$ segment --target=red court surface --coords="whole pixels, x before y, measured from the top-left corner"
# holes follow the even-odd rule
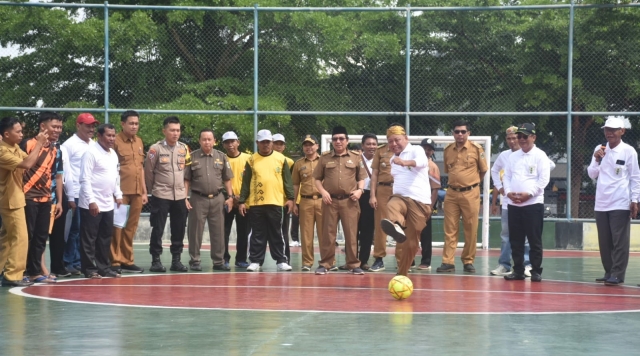
[[[323,276],[318,276],[308,273],[263,273],[217,273],[145,275],[115,279],[89,280],[74,280],[53,285],[38,285],[23,289],[17,293],[29,296],[71,302],[147,307],[197,309],[212,309],[311,312],[366,313],[432,313],[483,314],[598,313],[640,311],[640,288],[630,287],[608,287],[593,283],[544,280],[540,283],[533,283],[528,280],[508,282],[501,277],[453,275],[413,274],[409,276],[414,284],[414,293],[408,300],[395,301],[386,289],[392,274],[367,274],[363,276],[356,276],[345,273],[333,273]]]

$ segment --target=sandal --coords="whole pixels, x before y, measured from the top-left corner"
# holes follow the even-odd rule
[[[100,279],[103,277],[96,272],[93,272],[86,277],[89,279]]]
[[[49,276],[40,275],[40,276],[33,278],[34,277],[29,278],[30,281],[34,283],[54,283],[58,282],[54,279],[49,278]]]
[[[49,279],[57,282],[57,276],[53,274],[50,274],[47,276],[48,278]]]

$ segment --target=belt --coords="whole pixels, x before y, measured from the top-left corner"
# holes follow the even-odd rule
[[[391,186],[393,186],[393,182],[378,182],[378,185],[387,186],[393,187]]]
[[[453,191],[462,192],[471,190],[480,184],[478,183],[474,184],[474,185],[463,188],[455,188],[450,186],[449,188],[455,190]]]
[[[319,199],[323,196],[319,195],[300,195],[301,198],[308,199]]]
[[[332,194],[330,195],[332,199],[342,200],[350,198],[350,195],[336,195]]]
[[[220,192],[218,192],[214,194],[204,194],[197,191],[192,190],[191,193],[194,194],[207,198],[212,199],[218,196]]]

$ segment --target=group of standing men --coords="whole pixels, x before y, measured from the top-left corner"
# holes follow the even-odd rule
[[[229,237],[234,219],[238,237],[235,267],[259,272],[265,258],[267,243],[279,271],[291,271],[287,221],[290,213],[299,216],[303,271],[310,271],[314,263],[313,240],[317,230],[321,258],[314,274],[322,275],[335,268],[335,243],[339,221],[345,234],[346,269],[355,275],[385,270],[386,234],[395,239],[399,275],[409,273],[420,243],[424,254],[418,269],[431,269],[431,216],[440,186],[439,170],[432,159],[435,148],[432,140],[426,138],[419,147],[411,145],[401,124],[392,124],[387,131],[387,144],[380,146],[374,133],[362,137],[362,153],[348,150],[349,136],[342,125],[332,129],[332,150],[318,155],[318,139],[308,134],[302,142],[304,157],[295,162],[283,155],[285,136],[261,129],[256,136],[258,151],[250,155],[239,151],[239,138],[232,130],[221,135],[226,154],[212,148],[217,144],[212,129],[203,129],[199,135],[200,149],[193,152],[179,140],[181,126],[178,117],[168,116],[163,123],[164,139],[152,145],[146,155],[138,133],[140,117],[134,110],[121,114],[122,133],[117,134],[112,124],[100,124],[91,114],[83,113],[76,118],[76,133],[61,146],[58,142],[63,120],[57,113],[43,112],[39,118],[39,134],[31,140],[22,141],[22,127],[15,117],[0,120],[0,214],[4,220],[0,236],[0,263],[4,268],[2,285],[21,286],[36,282],[55,283],[56,277],[82,273],[88,278],[119,277],[122,272],[144,272],[134,264],[133,241],[143,204],[147,204],[147,188],[151,189],[150,208],[152,272],[166,272],[160,258],[166,218],[170,216],[172,271],[202,271],[200,252],[205,221],[209,228],[213,270],[230,271]],[[509,149],[500,155],[492,170],[494,185],[494,207],[502,195],[502,251],[498,268],[490,272],[511,280],[541,281],[544,192],[554,165],[536,145],[535,125],[527,123],[506,130]],[[630,217],[636,216],[640,194],[640,172],[635,151],[620,140],[625,130],[622,119],[612,118],[603,126],[607,143],[596,148],[588,175],[597,180],[596,217],[605,276],[597,280],[611,286],[623,283],[628,258]],[[459,223],[462,218],[465,242],[461,257],[464,272],[474,273],[481,182],[489,167],[482,147],[468,140],[471,132],[468,122],[455,122],[453,132],[455,141],[444,148],[444,167],[450,187],[444,201],[444,245],[442,263],[437,272],[454,272]],[[114,210],[124,204],[130,208],[124,228],[113,228]],[[180,262],[186,225],[190,259],[188,268]],[[43,255],[48,237],[51,245],[51,274],[46,272]],[[64,235],[67,208],[73,212],[67,239]],[[368,266],[372,243],[374,263]]]

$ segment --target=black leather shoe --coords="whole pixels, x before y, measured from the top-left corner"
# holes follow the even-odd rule
[[[122,270],[120,266],[112,266],[110,267],[111,271],[113,271],[118,274],[122,274]]]
[[[121,276],[121,274],[114,271],[115,270],[109,269],[111,270],[108,270],[102,274],[103,277],[112,278],[120,278]]]
[[[152,263],[152,264],[149,270],[151,272],[166,272],[166,269],[162,264],[159,258],[160,257],[154,257]]]
[[[213,266],[213,270],[218,271],[230,271],[230,267],[225,264],[220,264],[222,265],[215,265]]]
[[[604,282],[604,285],[609,286],[615,286],[619,285],[623,283],[623,280],[621,280],[617,277],[611,277]]]
[[[475,266],[474,268],[473,264],[464,264],[464,269],[463,267],[464,272],[473,273],[477,272],[476,271]]]
[[[121,272],[118,273],[121,273],[123,272],[128,273],[142,273],[144,272],[144,268],[142,268],[134,264],[130,264],[132,265],[122,265],[120,266]]]
[[[525,280],[526,278],[526,277],[523,273],[521,274],[512,273],[507,275],[506,276],[505,274],[504,279],[508,281],[521,280]]]
[[[16,281],[8,280],[4,278],[2,278],[1,285],[5,287],[27,287],[33,285],[34,283],[28,280],[22,280]]]
[[[448,273],[455,272],[455,265],[442,263],[441,266],[436,269],[436,272],[443,273]]]
[[[195,262],[190,265],[190,270],[195,271],[202,271],[202,268],[200,262]],[[215,265],[214,268],[215,270]]]
[[[171,265],[170,268],[171,271],[182,272],[187,272],[188,270],[189,269],[180,262],[182,261],[177,260],[173,260]]]
[[[595,282],[599,283],[603,283],[611,277],[608,275],[603,276],[605,277],[597,278],[596,277]]]
[[[531,281],[534,282],[540,282],[542,281],[541,274],[537,272],[531,271]]]

